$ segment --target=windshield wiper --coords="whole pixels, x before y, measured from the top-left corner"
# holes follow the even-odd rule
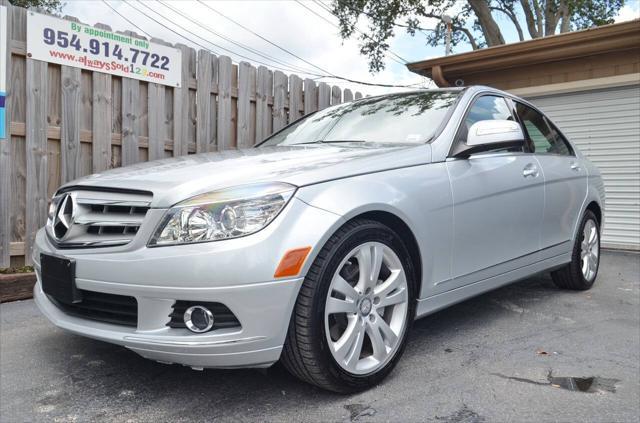
[[[324,144],[339,143],[362,143],[367,142],[364,140],[318,140],[314,141],[304,142],[292,144],[290,145],[300,145],[315,144],[320,143]]]

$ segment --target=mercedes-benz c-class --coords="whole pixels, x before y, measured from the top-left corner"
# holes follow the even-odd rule
[[[279,361],[300,379],[332,391],[349,392],[365,389],[381,381],[400,359],[414,320],[471,297],[547,270],[558,288],[581,290],[590,289],[598,273],[604,192],[600,173],[546,116],[527,101],[485,86],[381,95],[336,105],[299,119],[251,149],[192,155],[140,164],[92,175],[62,186],[52,198],[47,226],[38,232],[32,253],[38,280],[33,292],[38,306],[50,322],[73,333],[118,344],[152,360],[201,368],[267,367]]]

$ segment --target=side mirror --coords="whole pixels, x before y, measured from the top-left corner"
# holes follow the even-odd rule
[[[455,157],[467,157],[472,154],[501,148],[517,147],[523,145],[525,140],[521,126],[517,122],[509,120],[483,120],[477,122],[472,125],[468,132],[466,143],[458,146]]]

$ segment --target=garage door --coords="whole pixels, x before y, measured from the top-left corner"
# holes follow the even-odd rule
[[[564,133],[601,171],[606,189],[606,218],[602,237],[603,247],[640,250],[640,85],[623,87],[531,98],[529,100],[545,111]]]

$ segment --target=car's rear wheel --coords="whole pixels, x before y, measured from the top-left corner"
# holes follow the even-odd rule
[[[594,213],[587,209],[581,223],[580,229],[576,238],[572,254],[572,261],[564,267],[551,273],[553,282],[560,288],[575,290],[589,290],[593,285],[598,274],[600,255],[600,229],[598,221]]]
[[[284,366],[297,377],[322,388],[338,392],[352,392],[368,388],[378,383],[392,370],[404,350],[408,330],[414,317],[415,280],[413,267],[407,249],[396,233],[378,221],[356,220],[346,224],[327,242],[312,265],[304,282],[296,303],[282,357]]]

